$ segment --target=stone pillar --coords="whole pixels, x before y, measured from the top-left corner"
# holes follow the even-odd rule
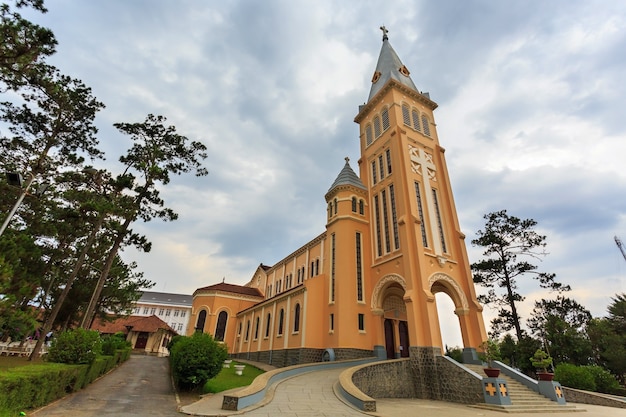
[[[489,404],[500,405],[511,405],[511,400],[509,395],[508,388],[504,379],[494,378],[483,378],[482,382],[484,395],[485,403]]]
[[[564,391],[560,383],[555,381],[538,381],[539,392],[543,395],[556,402],[561,405],[565,405],[566,401],[564,395]]]

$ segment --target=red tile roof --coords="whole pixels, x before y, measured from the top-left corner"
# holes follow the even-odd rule
[[[238,294],[251,296],[262,297],[261,292],[256,288],[249,287],[238,285],[225,283],[220,283],[197,289],[194,293],[195,294],[200,291],[220,291],[234,293]]]
[[[91,329],[100,331],[101,333],[108,334],[113,334],[119,332],[128,333],[128,327],[131,331],[140,332],[155,333],[160,329],[164,329],[174,333],[178,333],[174,329],[155,315],[146,317],[138,316],[132,316],[125,318],[119,318],[112,322],[104,322],[97,320],[92,324]]]

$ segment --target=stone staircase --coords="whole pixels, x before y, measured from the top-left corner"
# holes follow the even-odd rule
[[[560,405],[517,381],[501,373],[499,379],[505,380],[508,388],[509,395],[512,405],[475,404],[473,407],[487,409],[509,413],[546,413],[569,412],[580,412],[585,410],[572,405]],[[482,365],[463,364],[463,366],[473,371],[482,376],[485,376]]]

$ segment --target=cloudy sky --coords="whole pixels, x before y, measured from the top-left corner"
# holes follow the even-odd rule
[[[114,122],[140,122],[150,113],[164,115],[179,132],[208,146],[208,177],[176,177],[163,192],[167,204],[181,215],[175,223],[154,222],[136,227],[153,241],[153,250],[147,255],[125,250],[123,258],[138,261],[146,276],[157,283],[153,290],[184,293],[221,281],[244,284],[260,263],[273,264],[323,231],[326,217],[324,195],[349,157],[357,171],[358,127],[353,121],[359,105],[365,102],[381,44],[380,24],[387,25],[391,44],[410,71],[414,83],[440,105],[435,114],[441,143],[444,147],[462,229],[469,243],[483,224],[483,214],[505,208],[513,216],[536,219],[538,231],[548,236],[548,256],[539,266],[573,288],[571,295],[597,316],[604,315],[611,296],[626,291],[626,264],[613,240],[614,234],[626,239],[626,117],[626,2],[568,0],[509,2],[490,0],[449,1],[279,1],[47,0],[48,14],[24,13],[33,20],[53,30],[59,42],[58,52],[50,61],[64,73],[83,80],[107,107],[96,117],[102,146],[108,161],[99,164],[116,172],[116,159],[129,147],[128,139],[111,127]],[[533,281],[519,285],[528,299],[521,311],[525,318],[540,293]],[[480,260],[481,249],[469,247],[470,262]]]

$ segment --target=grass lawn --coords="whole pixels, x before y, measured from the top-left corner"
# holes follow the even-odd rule
[[[262,370],[248,364],[240,363],[245,366],[245,367],[241,376],[235,374],[234,364],[241,364],[233,360],[230,368],[223,368],[221,372],[214,378],[208,381],[203,388],[203,393],[216,393],[235,388],[250,385],[257,376],[265,372]]]
[[[41,357],[35,359],[35,360],[29,362],[28,357],[8,356],[0,356],[0,371],[5,370],[12,368],[24,366],[37,365],[44,363]]]

